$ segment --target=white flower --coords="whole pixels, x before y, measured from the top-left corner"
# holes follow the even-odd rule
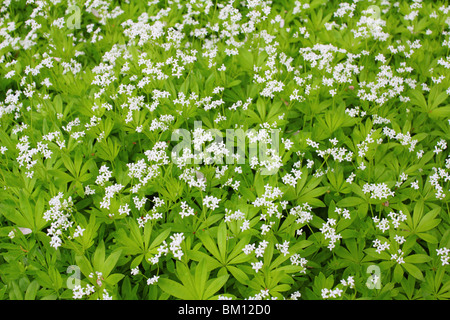
[[[284,243],[282,244],[275,244],[276,248],[285,256],[289,254],[289,250],[288,252],[289,246],[289,241],[284,241]]]
[[[353,288],[355,284],[354,279],[354,277],[352,276],[350,276],[346,279],[348,280],[343,279],[341,280],[341,284],[344,286],[350,286],[348,287]]]
[[[147,279],[147,285],[151,285],[157,283],[159,278],[160,277],[155,275],[151,278]]]
[[[219,207],[218,203],[222,200],[213,196],[205,196],[205,198],[203,200],[203,205],[212,210],[214,210]]]
[[[299,300],[297,299],[301,297],[301,293],[298,291],[296,291],[291,294],[291,299],[294,300]]]
[[[398,254],[391,254],[391,260],[395,260],[398,264],[400,264],[404,263],[403,256],[404,252],[400,249],[397,250]]]
[[[112,296],[110,296],[106,289],[103,289],[102,299],[105,300],[112,300]]]
[[[261,261],[257,261],[259,262],[253,262],[251,263],[252,267],[252,269],[254,269],[256,273],[262,268],[263,264],[263,262]]]
[[[254,244],[249,244],[245,245],[243,249],[242,250],[246,255],[250,254],[254,249],[255,251],[255,244],[253,243]]]
[[[394,192],[390,190],[386,184],[384,183],[372,184],[366,183],[363,187],[362,191],[365,193],[371,192],[371,198],[386,199],[390,196],[394,197]]]
[[[394,238],[395,241],[400,244],[403,244],[406,240],[403,236],[395,235]]]
[[[294,144],[290,139],[286,139],[282,138],[282,141],[284,145],[286,150],[290,150],[293,144]]]
[[[131,269],[131,272],[129,272],[133,275],[135,275],[139,274],[140,270],[139,272],[139,268],[137,265],[135,268]]]
[[[99,174],[96,179],[96,184],[99,185],[103,186],[107,180],[108,181],[112,176],[112,173],[106,165],[102,165],[100,169],[99,170]]]
[[[85,230],[86,229],[84,229],[79,226],[78,225],[73,235],[73,238],[75,238],[79,236],[82,236]]]
[[[336,230],[332,227],[336,225],[336,220],[331,218],[327,218],[327,222],[323,223],[322,228],[321,226],[320,230],[324,235],[325,239],[330,239],[329,245],[327,247],[331,250],[335,247],[335,243],[337,240],[342,238],[342,236],[341,235],[336,233]]]
[[[437,255],[442,257],[441,258],[442,266],[448,265],[449,263],[449,257],[450,249],[445,247],[437,249],[436,248]]]
[[[242,232],[246,230],[250,229],[250,221],[248,220],[244,220],[244,221],[241,227],[240,228]]]

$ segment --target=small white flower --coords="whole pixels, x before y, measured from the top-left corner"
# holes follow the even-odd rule
[[[252,267],[252,269],[254,269],[257,274],[258,272],[262,267],[263,265],[263,262],[261,261],[257,261],[259,262],[253,262],[251,263]]]
[[[157,283],[159,278],[159,276],[154,275],[153,277],[148,279],[147,281],[147,285],[151,285]]]
[[[139,274],[140,270],[139,272],[139,268],[137,265],[135,268],[131,269],[131,272],[129,272],[133,275],[135,275]]]

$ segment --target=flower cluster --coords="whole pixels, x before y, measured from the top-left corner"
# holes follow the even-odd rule
[[[335,245],[336,241],[337,241],[343,237],[341,235],[336,233],[336,229],[334,227],[336,224],[336,220],[329,217],[325,223],[324,222],[320,230],[323,234],[325,238],[325,239],[329,239],[329,243],[327,247],[331,250],[335,247]]]
[[[75,224],[71,219],[71,215],[73,211],[73,206],[74,204],[71,197],[66,198],[68,199],[63,199],[64,195],[61,191],[57,196],[54,197],[49,201],[50,209],[45,212],[43,216],[46,221],[51,221],[51,225],[47,230],[47,235],[51,236],[50,245],[56,249],[57,249],[62,245],[62,241],[61,236],[63,236],[63,232],[67,230]],[[78,236],[82,235],[84,229],[81,229],[78,225],[77,229],[73,235],[74,238]]]

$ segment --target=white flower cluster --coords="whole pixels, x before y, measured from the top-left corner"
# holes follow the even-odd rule
[[[155,264],[159,262],[159,258],[164,254],[165,256],[169,253],[169,249],[171,251],[174,257],[179,259],[179,261],[184,254],[184,253],[181,248],[181,243],[185,238],[183,233],[176,233],[170,236],[171,241],[169,246],[165,240],[164,240],[157,250],[157,254],[147,260],[152,264]]]
[[[450,177],[448,173],[444,168],[438,168],[434,167],[431,169],[435,172],[429,177],[431,185],[435,188],[436,192],[435,194],[437,199],[443,200],[444,199],[446,195],[443,188],[439,183],[439,180],[442,179],[446,182],[450,180]]]
[[[409,152],[413,152],[418,141],[418,140],[412,138],[409,132],[405,134],[401,133],[402,132],[398,133],[393,129],[391,129],[387,127],[383,127],[383,129],[382,133],[391,139],[399,140],[401,144],[405,146],[409,145]]]
[[[437,255],[440,256],[441,262],[442,262],[442,266],[448,265],[449,264],[449,260],[450,256],[449,257],[450,249],[448,248],[444,247],[442,248],[436,249]]]
[[[403,172],[402,174],[401,172],[400,178],[399,176],[400,181],[396,182],[395,186],[398,187],[400,187],[403,183],[404,182],[408,179],[408,175],[407,174]]]
[[[349,276],[346,280],[344,279],[343,279],[340,281],[343,286],[348,286],[350,288],[354,288],[355,284],[354,278],[353,276]]]
[[[114,196],[115,194],[120,192],[120,190],[122,190],[124,186],[116,183],[116,184],[109,186],[105,188],[105,194],[101,202],[100,203],[100,208],[110,209],[111,200]]]
[[[335,212],[339,215],[341,215],[342,214],[345,219],[349,219],[351,218],[350,215],[350,211],[348,209],[344,208],[340,208],[336,207],[335,210]]]
[[[73,204],[71,196],[67,199],[62,200],[64,194],[60,191],[57,196],[54,197],[49,201],[50,209],[44,212],[43,218],[47,221],[52,221],[50,228],[47,229],[47,235],[51,236],[50,245],[56,249],[62,245],[62,241],[61,237],[64,231],[73,226],[73,221],[70,221],[71,214],[73,210]],[[75,237],[83,233],[79,231],[72,237]]]
[[[337,241],[343,237],[339,234],[337,234],[335,228],[332,227],[336,225],[336,220],[331,218],[327,218],[327,222],[323,223],[322,228],[321,226],[320,230],[323,234],[325,238],[326,239],[330,239],[328,246],[327,246],[330,250],[331,251],[335,246],[336,241]]]
[[[334,289],[322,288],[321,291],[321,295],[322,299],[326,299],[335,298],[341,297],[344,292],[344,290],[340,288],[341,284],[344,287],[354,288],[355,284],[354,277],[352,276],[348,276],[347,279],[343,279],[340,281],[340,285],[336,286]]]
[[[112,173],[106,165],[102,165],[100,169],[99,170],[99,174],[97,177],[95,182],[97,185],[104,186],[105,182],[106,182],[112,177]]]
[[[85,296],[88,296],[94,293],[95,293],[95,288],[93,285],[87,284],[85,288],[81,287],[81,285],[75,285],[73,289],[72,288],[73,295],[73,299],[81,299]]]
[[[147,159],[150,164],[145,163],[145,159],[141,159],[134,163],[127,163],[127,167],[129,168],[128,176],[132,178],[137,178],[139,182],[134,185],[131,189],[132,193],[136,193],[151,180],[156,177],[159,176],[160,172],[159,167],[165,165],[169,163],[169,160],[165,150],[167,147],[167,143],[163,142],[157,142],[152,149],[144,152],[147,157]]]
[[[274,202],[275,199],[281,197],[283,194],[278,187],[273,187],[267,183],[264,187],[265,191],[261,197],[257,197],[253,202],[254,207],[265,207],[267,213],[271,218],[275,214],[277,218],[280,218],[282,215],[278,208],[278,204]],[[262,213],[260,219],[263,220],[267,220],[266,213]]]
[[[393,211],[388,214],[388,217],[392,219],[391,220],[390,222],[387,218],[383,218],[373,217],[372,219],[376,225],[376,227],[382,231],[383,233],[389,229],[390,227],[389,222],[391,223],[394,228],[398,228],[401,222],[406,221],[407,217],[401,210],[397,213],[393,212]]]
[[[214,196],[205,196],[203,200],[203,205],[207,208],[212,210],[213,211],[220,206],[218,204],[222,200]]]
[[[184,169],[182,174],[180,174],[179,178],[183,181],[187,183],[189,187],[196,187],[203,191],[207,190],[206,189],[206,179],[202,176],[197,174],[198,170],[200,170],[200,166],[196,168],[186,168]]]
[[[295,187],[297,183],[297,179],[298,181],[301,177],[302,173],[300,170],[293,168],[291,169],[291,173],[286,173],[282,178],[283,183],[287,185],[292,185],[290,186]]]
[[[290,297],[290,299],[295,300],[299,300],[297,299],[301,298],[301,293],[298,291],[296,291],[292,293]]]
[[[334,289],[322,288],[321,291],[321,295],[323,299],[327,299],[341,297],[341,296],[344,291],[338,287],[337,287]]]
[[[263,261],[259,261],[257,262],[251,262],[252,268],[253,269],[254,269],[257,274],[258,272],[263,266]]]
[[[19,151],[19,154],[16,159],[20,167],[25,166],[28,171],[26,172],[26,176],[31,179],[34,175],[34,171],[32,171],[33,167],[37,164],[37,160],[32,158],[39,153],[41,153],[45,159],[51,158],[52,151],[48,149],[48,145],[40,140],[37,144],[36,148],[30,148],[29,138],[26,134],[19,139],[19,143],[17,143],[16,147]],[[24,129],[28,126],[24,124],[20,127]]]
[[[300,256],[300,254],[296,253],[294,253],[291,257],[290,255],[290,260],[292,264],[297,266],[299,265],[304,268],[300,273],[306,273],[306,267],[305,267],[308,262],[308,260]]]
[[[286,240],[282,243],[284,244],[278,244],[280,243],[275,244],[276,248],[285,256],[289,254],[289,241]]]
[[[239,210],[238,210],[234,212],[231,210],[227,208],[225,208],[225,212],[226,212],[224,219],[225,222],[238,221],[243,221],[242,226],[241,224],[240,228],[242,232],[249,229],[250,227],[250,221],[246,219],[246,217],[245,213],[244,213]]]
[[[375,247],[377,253],[381,253],[382,251],[387,250],[390,248],[390,243],[387,242],[381,243],[381,240],[377,239],[373,240],[373,247]]]
[[[269,297],[269,289],[261,289],[260,292],[257,293],[253,296],[248,297],[246,300],[262,300]]]
[[[402,264],[404,263],[404,259],[403,258],[404,253],[400,248],[399,250],[398,248],[397,253],[391,254],[391,260],[395,260],[398,264]]]
[[[184,218],[188,216],[194,215],[194,209],[188,206],[188,204],[184,201],[182,201],[181,204],[181,209],[182,209],[179,214],[180,214],[181,217]]]
[[[312,207],[307,203],[303,203],[303,204],[293,207],[289,210],[289,214],[294,216],[297,217],[296,222],[297,223],[301,225],[307,224],[308,223],[312,221],[313,217],[312,212],[311,213]]]
[[[148,221],[151,220],[155,220],[162,219],[163,216],[161,212],[158,212],[158,208],[162,207],[165,203],[165,201],[164,200],[159,198],[160,197],[154,197],[153,200],[155,203],[152,209],[144,216],[139,217],[136,219],[140,228],[143,228]]]
[[[390,190],[388,186],[384,183],[380,183],[376,184],[376,183],[371,184],[369,183],[365,183],[362,190],[364,194],[371,192],[369,193],[371,193],[370,197],[376,199],[386,199],[390,196],[394,197],[394,192]]]
[[[158,282],[159,278],[159,276],[155,275],[154,276],[148,279],[147,280],[147,285],[152,285]]]

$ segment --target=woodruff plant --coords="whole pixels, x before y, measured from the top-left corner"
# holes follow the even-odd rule
[[[449,196],[450,79],[450,7],[446,2],[406,1],[245,0],[139,1],[71,1],[13,0],[0,4],[0,279],[0,298],[7,299],[446,299],[450,297],[449,259],[450,241]]]

